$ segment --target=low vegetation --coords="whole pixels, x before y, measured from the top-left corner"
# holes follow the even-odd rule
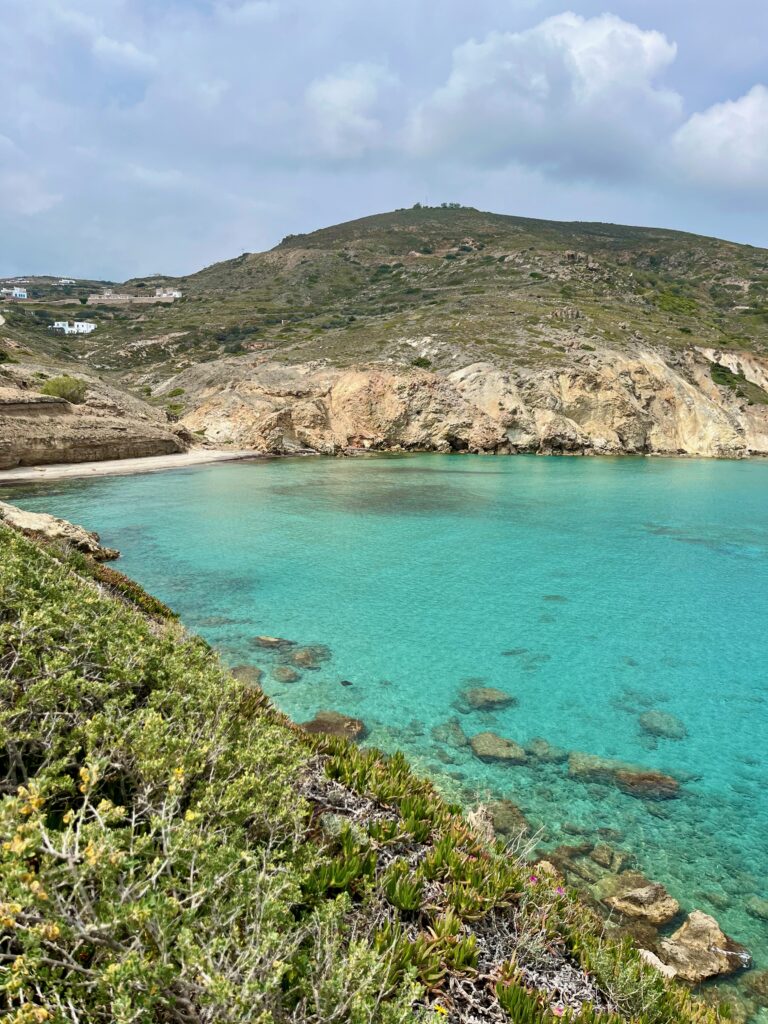
[[[733,371],[727,367],[714,362],[711,366],[711,377],[716,384],[734,391],[738,397],[744,399],[750,404],[768,404],[768,393],[758,385],[746,379],[743,373]]]
[[[526,866],[526,849],[481,839],[403,760],[303,732],[275,711],[258,688],[227,673],[210,649],[138,588],[64,550],[42,548],[0,525],[0,975],[0,1022],[94,1024],[253,1022],[260,1024],[397,1024],[414,1021],[616,1024],[715,1024],[721,1017],[645,965],[631,948],[603,940],[599,923],[547,869]]]
[[[70,366],[85,365],[139,391],[156,388],[190,365],[258,353],[291,363],[322,359],[338,365],[382,359],[408,364],[414,355],[428,355],[435,370],[486,359],[508,366],[539,368],[560,364],[569,341],[621,349],[641,344],[665,351],[695,345],[768,352],[768,252],[681,232],[603,224],[553,222],[500,215],[448,204],[403,209],[289,237],[267,253],[246,253],[183,278],[126,282],[128,290],[157,284],[180,288],[184,298],[170,304],[132,306],[101,304],[89,307],[89,315],[99,322],[98,336],[61,339],[46,328],[52,319],[71,316],[70,292],[40,278],[30,283],[32,302],[45,302],[45,308],[17,305],[7,312],[4,334],[34,353]],[[429,352],[414,352],[413,341],[430,340]]]
[[[84,402],[88,387],[85,381],[66,375],[49,378],[40,388],[42,394],[61,398],[73,404],[80,404]]]

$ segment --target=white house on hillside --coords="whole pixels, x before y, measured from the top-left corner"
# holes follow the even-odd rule
[[[157,288],[154,295],[159,298],[169,298],[176,299],[182,297],[182,293],[180,290],[169,288]]]
[[[58,280],[57,284],[61,286],[73,285],[76,283],[74,279],[62,278]]]
[[[0,294],[8,296],[12,299],[20,300],[24,300],[28,298],[28,294],[27,289],[16,286],[13,287],[0,289]]]
[[[56,321],[48,328],[54,331],[68,335],[77,334],[91,334],[96,328],[96,323],[87,321],[75,321],[71,323],[67,321]]]

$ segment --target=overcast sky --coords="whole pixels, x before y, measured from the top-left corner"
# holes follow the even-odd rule
[[[137,274],[190,272],[214,261],[273,246],[284,235],[420,202],[456,201],[503,213],[674,227],[768,246],[768,3],[764,0],[575,0],[568,6],[554,0],[0,0],[0,275],[41,273],[121,279]]]

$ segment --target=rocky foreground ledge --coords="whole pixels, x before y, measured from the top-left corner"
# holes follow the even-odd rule
[[[117,550],[101,545],[99,535],[80,526],[45,513],[36,513],[25,511],[7,503],[0,502],[0,521],[31,539],[59,543],[91,556],[98,561],[116,560],[121,553]]]

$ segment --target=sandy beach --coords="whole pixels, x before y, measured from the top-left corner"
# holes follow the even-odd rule
[[[4,484],[43,482],[58,479],[108,476],[161,471],[169,469],[177,469],[209,463],[261,458],[259,454],[250,450],[230,450],[196,449],[189,452],[150,457],[92,462],[57,464],[13,468],[0,471],[0,487]]]

